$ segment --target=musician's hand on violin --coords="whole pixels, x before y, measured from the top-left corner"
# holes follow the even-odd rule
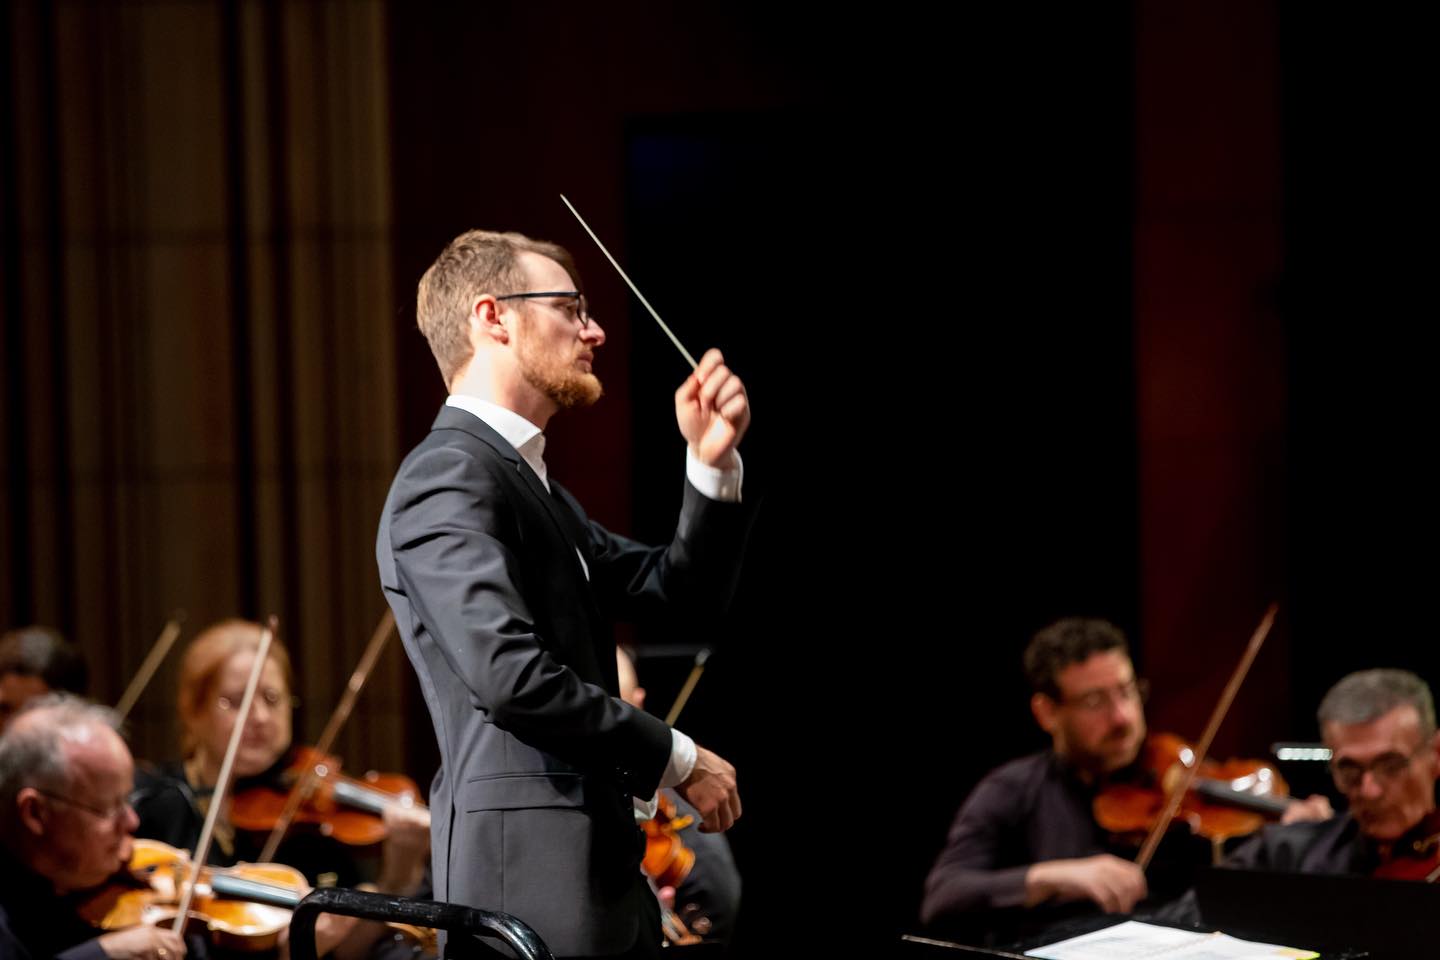
[[[703,822],[699,829],[703,832],[724,832],[741,816],[741,804],[738,792],[734,767],[717,754],[696,744],[696,764],[690,775],[676,789],[701,815]]]
[[[1106,853],[1086,858],[1045,861],[1031,865],[1026,875],[1027,905],[1033,906],[1048,900],[1068,901],[1091,900],[1107,913],[1128,913],[1148,894],[1144,872],[1134,863]]]
[[[376,885],[382,892],[412,896],[422,884],[425,863],[430,851],[430,815],[428,809],[391,804],[386,806],[382,816],[386,829],[386,837],[382,849],[382,867]]]
[[[178,960],[186,955],[187,951],[183,938],[170,930],[149,926],[137,926],[120,931],[105,934],[96,939],[96,943],[110,960]]]
[[[1287,824],[1306,821],[1321,821],[1333,818],[1334,811],[1327,797],[1323,795],[1315,794],[1303,800],[1291,800],[1281,817],[1281,824]]]
[[[751,416],[747,395],[743,382],[726,366],[719,350],[712,348],[703,355],[694,371],[677,390],[675,400],[677,421],[682,434],[698,459],[709,466],[726,469],[735,467],[734,451],[749,427]]]

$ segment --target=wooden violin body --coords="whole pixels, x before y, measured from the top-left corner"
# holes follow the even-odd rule
[[[277,864],[243,864],[229,869],[209,868],[203,871],[190,905],[186,927],[189,932],[205,931],[207,941],[229,950],[258,951],[274,949],[281,932],[289,927],[293,905],[310,890],[303,876],[292,868]],[[187,853],[159,842],[136,839],[127,876],[97,892],[78,912],[97,929],[116,930],[143,924],[152,926],[173,923],[178,914],[181,888],[190,863]]]
[[[293,760],[282,783],[287,789],[308,771],[312,772],[312,787],[294,815],[294,822],[312,825],[322,833],[346,844],[364,846],[382,842],[387,834],[383,813],[389,804],[423,809],[417,785],[404,775],[369,773],[362,780],[343,775],[338,758],[301,746],[294,751]],[[232,801],[230,819],[236,830],[270,832],[284,813],[288,795],[281,787],[255,786],[238,791]]]
[[[642,823],[646,839],[646,851],[642,863],[642,870],[660,886],[677,887],[689,874],[695,863],[694,851],[685,846],[678,833],[692,822],[689,816],[679,817],[677,803],[662,791],[657,795],[658,805],[656,816]]]
[[[1288,787],[1275,769],[1257,760],[1232,760],[1221,763],[1208,760],[1202,763],[1192,788],[1182,800],[1175,818],[1188,824],[1193,833],[1218,843],[1254,832],[1284,812],[1288,802]],[[1101,792],[1094,801],[1094,814],[1101,827],[1118,836],[1142,835],[1150,831],[1163,812],[1167,796],[1194,761],[1194,751],[1182,739],[1171,734],[1151,734],[1142,751],[1140,761],[1152,781],[1147,785],[1112,785]]]

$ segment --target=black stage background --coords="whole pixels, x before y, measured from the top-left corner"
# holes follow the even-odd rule
[[[746,496],[764,499],[736,611],[722,623],[668,625],[625,634],[643,645],[713,644],[716,655],[680,726],[737,763],[746,814],[731,836],[746,881],[739,948],[827,952],[841,939],[877,945],[912,927],[925,872],[964,793],[988,767],[1038,746],[1017,661],[1027,636],[1048,619],[1073,612],[1114,618],[1136,637],[1140,667],[1157,681],[1152,715],[1194,736],[1266,600],[1280,599],[1276,636],[1223,737],[1226,752],[1310,737],[1319,694],[1346,669],[1400,663],[1440,680],[1433,618],[1433,75],[1417,17],[1306,4],[967,5],[943,14],[914,3],[840,14],[835,7],[520,4],[180,5],[201,49],[264,58],[226,63],[217,111],[251,69],[273,79],[264,107],[303,122],[309,68],[289,17],[337,46],[354,10],[381,16],[387,150],[381,248],[394,288],[378,303],[319,299],[281,316],[314,352],[346,364],[379,329],[387,365],[373,392],[390,459],[426,430],[443,394],[426,346],[413,328],[413,284],[448,238],[469,227],[510,228],[565,242],[577,254],[608,341],[597,366],[609,393],[596,409],[556,419],[547,459],[600,521],[643,537],[664,537],[678,502],[681,456],[669,396],[686,370],[557,199],[565,191],[693,351],[717,344],[747,380],[756,415],[745,446]],[[114,527],[63,505],[97,483],[101,490],[145,483],[146,470],[97,471],[65,450],[91,428],[74,393],[125,334],[88,338],[84,296],[32,298],[27,282],[58,292],[67,273],[60,250],[92,242],[67,223],[65,200],[85,191],[63,177],[76,144],[102,154],[123,115],[77,133],[36,105],[72,111],[104,86],[76,84],[35,51],[89,14],[84,4],[17,3],[6,19],[4,624],[49,620],[78,636],[117,693],[166,609],[181,601],[197,625],[223,615],[282,609],[291,622],[335,598],[304,583],[338,553],[353,559],[357,614],[341,626],[361,639],[379,600],[364,587],[376,492],[329,506],[346,531],[318,544],[305,524],[273,524],[269,498],[317,478],[332,487],[353,475],[327,458],[333,443],[292,428],[245,386],[270,388],[272,368],[234,349],[268,313],[240,285],[194,296],[175,327],[219,350],[196,389],[228,427],[216,465],[184,468],[212,486],[235,544],[207,528],[168,539],[172,559],[156,580],[80,578],[96,523],[111,557],[145,537],[144,525]],[[208,177],[230,201],[218,235],[232,272],[260,272],[265,250],[343,242],[344,226],[244,217],[244,198],[262,187],[281,206],[304,199],[307,182],[281,176],[304,131],[268,157],[279,180],[237,184],[233,166]],[[424,782],[435,762],[421,701],[398,659],[394,714],[407,722],[372,724],[370,739]],[[234,165],[265,138],[252,114],[226,115],[223,155]],[[679,688],[683,659],[641,662],[659,713]],[[313,734],[348,668],[312,682],[300,728]],[[317,627],[293,641],[303,674],[339,660]],[[280,364],[278,410],[304,407],[304,372]],[[144,709],[136,722],[141,743],[164,742],[168,702]],[[164,494],[155,510],[171,527],[190,527],[184,503]],[[267,473],[273,428],[296,453]],[[195,566],[211,569],[207,594],[184,600]],[[27,162],[62,178],[35,194]],[[129,17],[169,16],[171,8],[117,5]],[[147,104],[186,84],[185,62]],[[162,432],[184,403],[157,403]],[[394,462],[369,462],[382,491]],[[347,163],[339,143],[324,158],[332,171]]]

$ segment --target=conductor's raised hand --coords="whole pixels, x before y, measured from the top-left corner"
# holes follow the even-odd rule
[[[750,423],[751,414],[744,384],[725,364],[721,352],[713,347],[704,354],[695,370],[676,391],[676,416],[680,430],[691,450],[700,461],[712,467],[731,468],[736,464],[734,453]]]

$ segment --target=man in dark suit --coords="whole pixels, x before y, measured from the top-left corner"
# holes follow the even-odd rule
[[[675,394],[677,422],[687,445],[687,481],[676,535],[667,547],[648,547],[610,533],[588,519],[572,495],[547,478],[543,429],[558,411],[595,402],[602,390],[591,368],[605,332],[589,314],[576,269],[565,249],[516,234],[470,231],[451,242],[420,281],[416,314],[451,394],[429,433],[397,472],[381,520],[376,549],[381,581],[427,701],[442,754],[442,767],[431,792],[436,897],[514,915],[534,927],[556,954],[649,956],[658,950],[658,908],[638,869],[642,843],[633,812],[662,786],[674,786],[702,813],[707,830],[726,830],[741,813],[733,766],[619,697],[610,620],[643,614],[663,601],[723,607],[733,590],[748,520],[741,505],[738,445],[751,419],[744,385],[711,349]]]

